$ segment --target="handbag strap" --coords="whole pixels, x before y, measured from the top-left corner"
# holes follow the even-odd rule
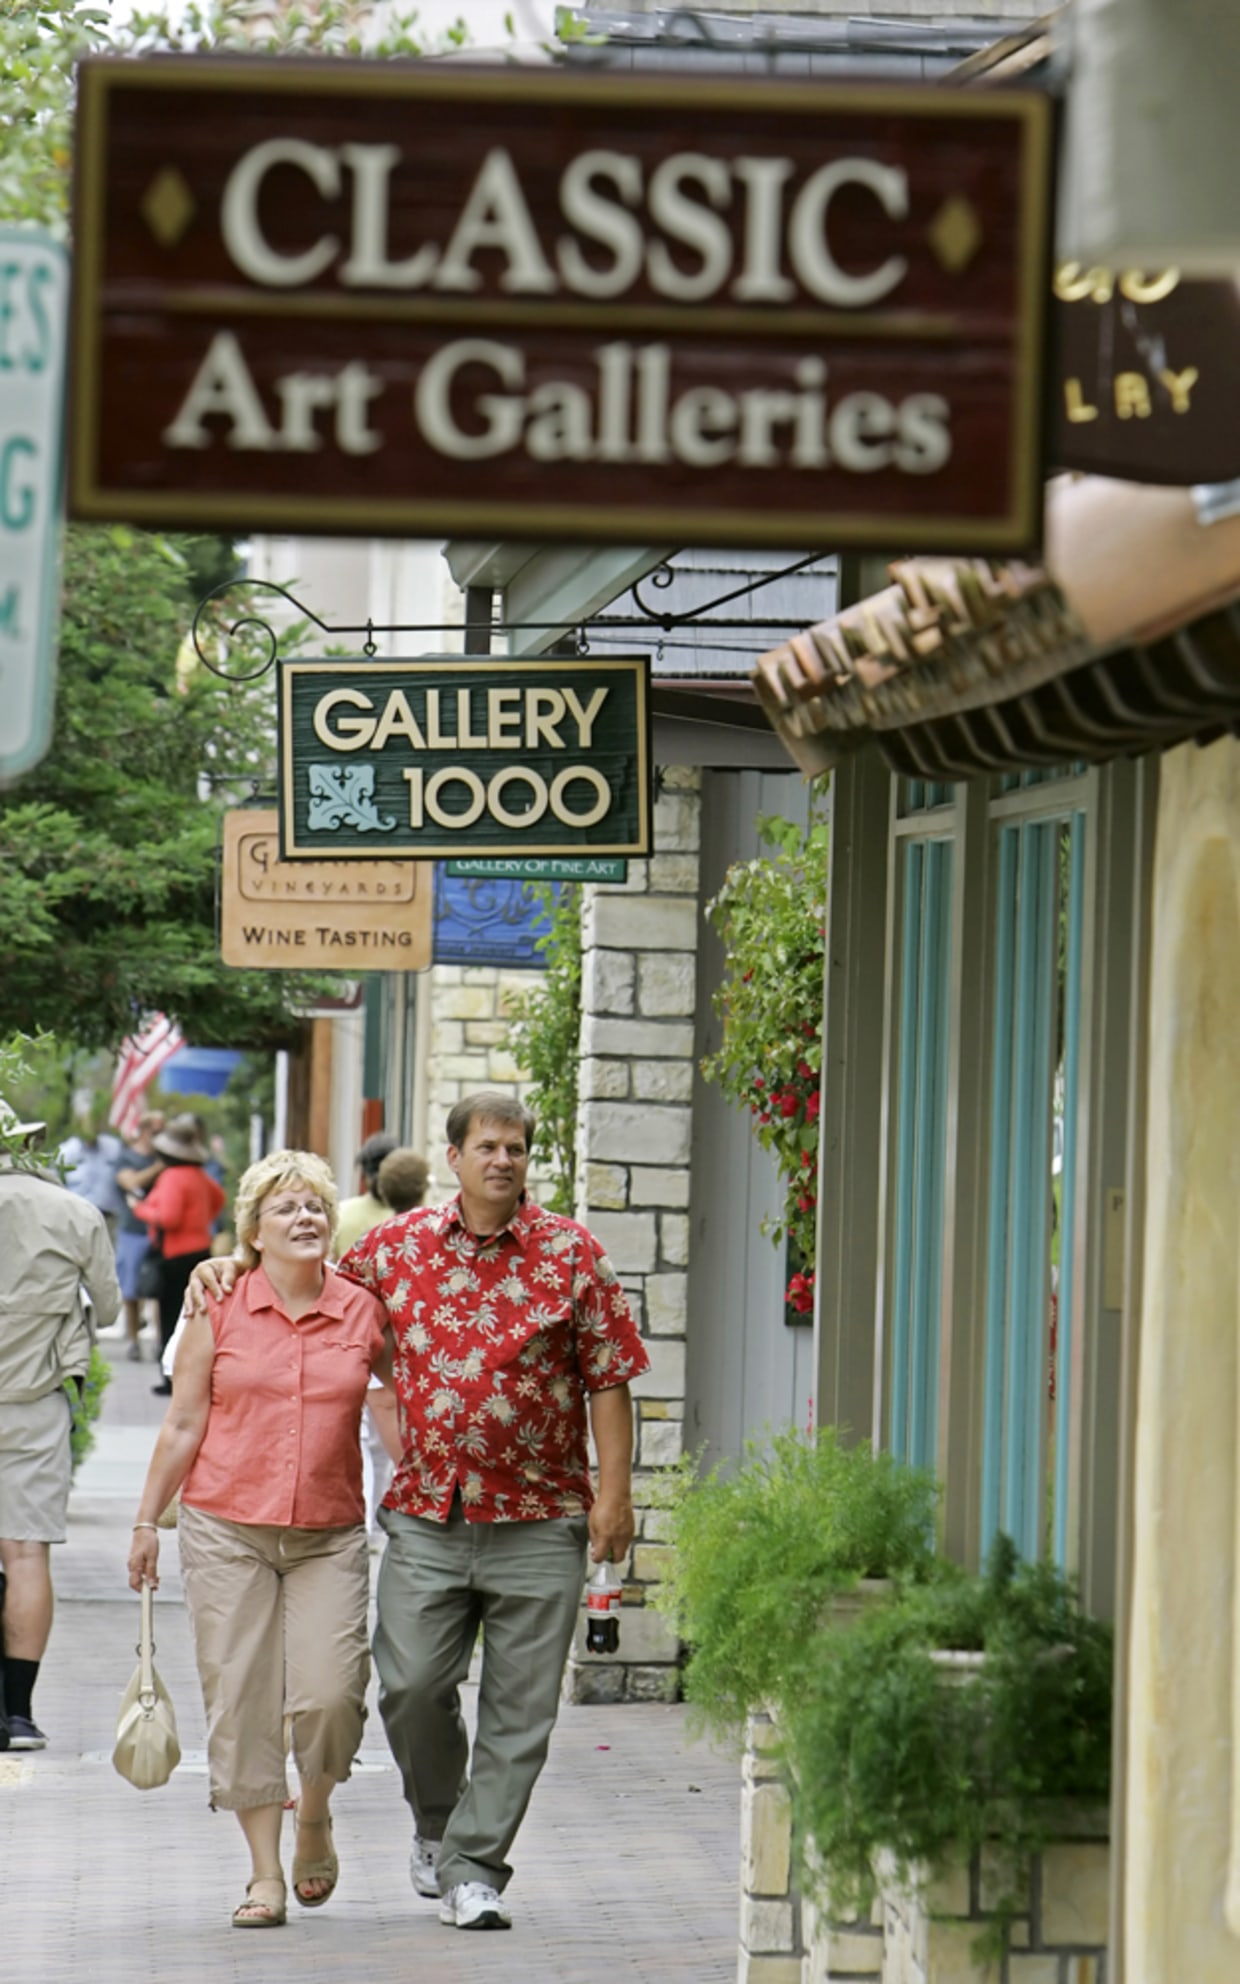
[[[153,1631],[153,1587],[145,1581],[141,1588],[141,1608],[140,1637],[137,1649],[140,1665],[139,1698],[145,1704],[148,1698],[153,1703],[156,1695],[153,1658],[155,1647]]]

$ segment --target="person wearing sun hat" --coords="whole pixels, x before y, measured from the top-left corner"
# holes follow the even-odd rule
[[[39,1750],[48,1740],[33,1719],[33,1690],[51,1630],[53,1609],[50,1544],[65,1541],[71,1469],[72,1410],[65,1385],[85,1377],[92,1338],[79,1291],[85,1286],[99,1328],[114,1322],[122,1302],[103,1213],[67,1189],[52,1172],[41,1169],[28,1152],[46,1125],[21,1119],[7,1103],[0,1100],[0,1566],[4,1574],[0,1708],[0,1749]]]
[[[158,1240],[163,1261],[160,1301],[160,1350],[162,1355],[175,1331],[192,1268],[210,1256],[212,1223],[227,1202],[223,1188],[205,1170],[209,1152],[194,1116],[174,1115],[153,1138],[153,1148],[164,1167],[143,1198],[130,1197],[131,1208]],[[151,1389],[158,1395],[168,1395],[173,1387],[165,1376]]]

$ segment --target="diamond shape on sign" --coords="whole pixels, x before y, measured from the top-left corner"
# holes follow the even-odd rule
[[[150,231],[162,247],[171,248],[178,244],[193,219],[196,209],[192,193],[182,174],[175,167],[165,167],[155,176],[141,202],[141,211]]]
[[[968,199],[961,195],[952,195],[940,208],[928,227],[927,234],[931,247],[941,265],[953,273],[961,272],[973,259],[982,241],[982,229],[976,210]]]

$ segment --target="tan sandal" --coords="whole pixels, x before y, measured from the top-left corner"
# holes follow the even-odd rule
[[[282,1872],[265,1876],[256,1876],[246,1885],[246,1898],[234,1911],[231,1919],[234,1929],[259,1929],[285,1925],[287,1919],[286,1888]],[[278,1903],[268,1903],[255,1895],[254,1890],[261,1885],[279,1885],[280,1898]]]
[[[302,1821],[295,1808],[294,1817],[296,1825],[326,1832],[328,1850],[326,1856],[313,1860],[304,1860],[294,1854],[292,1870],[293,1893],[299,1904],[308,1908],[320,1907],[330,1898],[336,1887],[339,1875],[339,1863],[332,1839],[332,1821],[330,1815],[316,1821]],[[323,1881],[328,1884],[321,1892],[311,1895],[302,1893],[302,1884],[311,1881]]]

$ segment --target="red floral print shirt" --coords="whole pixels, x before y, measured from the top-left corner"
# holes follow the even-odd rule
[[[440,1208],[414,1210],[373,1228],[347,1252],[339,1266],[384,1300],[396,1340],[395,1377],[404,1452],[384,1505],[406,1515],[446,1521],[458,1485],[466,1518],[476,1522],[541,1520],[586,1512],[594,1498],[588,1468],[586,1394],[623,1384],[649,1369],[649,1359],[613,1267],[585,1227],[522,1199],[505,1229],[479,1238],[464,1223],[459,1196]]]

